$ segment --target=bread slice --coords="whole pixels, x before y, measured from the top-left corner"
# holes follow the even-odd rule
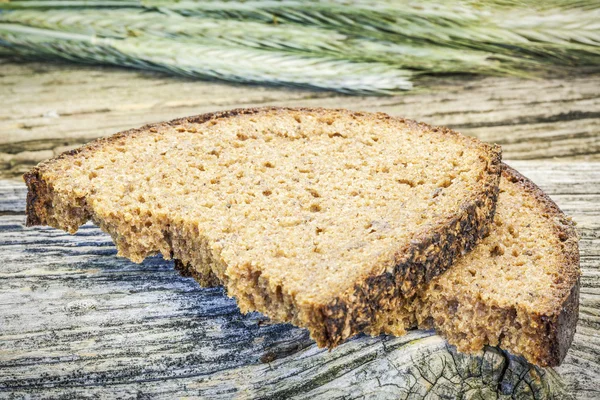
[[[472,251],[460,259],[446,272],[430,281],[428,285],[411,299],[396,299],[394,312],[378,315],[378,319],[367,331],[374,335],[385,333],[397,335],[403,334],[407,328],[417,325],[422,328],[434,328],[462,352],[475,352],[487,345],[497,345],[540,366],[557,366],[563,360],[574,336],[578,315],[579,285],[579,263],[578,236],[573,223],[537,186],[510,167],[505,166],[493,226],[489,235]]]
[[[307,328],[320,346],[331,346],[371,325],[378,314],[388,309],[393,298],[413,295],[417,287],[447,269],[458,255],[469,250],[486,233],[494,213],[501,167],[499,149],[444,128],[436,128],[383,114],[358,113],[342,110],[261,108],[208,114],[144,127],[97,141],[42,164],[24,176],[28,186],[27,225],[47,224],[73,233],[90,218],[113,237],[120,254],[138,263],[151,254],[161,253],[166,258],[179,259],[207,284],[222,281],[243,312],[258,310],[278,321],[288,321]]]

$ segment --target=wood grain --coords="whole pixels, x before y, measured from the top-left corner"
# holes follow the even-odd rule
[[[456,398],[567,398],[571,395],[592,399],[600,397],[600,298],[600,163],[571,163],[515,161],[511,164],[536,181],[577,223],[581,238],[582,285],[580,319],[574,343],[563,365],[556,369],[539,369],[492,347],[482,355],[471,356],[459,354],[431,331],[414,331],[404,337],[357,337],[331,352],[317,348],[304,330],[289,325],[268,323],[258,312],[241,316],[233,300],[227,298],[220,289],[200,289],[192,279],[180,277],[169,263],[156,256],[139,265],[117,257],[110,238],[88,223],[75,236],[47,227],[24,228],[24,184],[14,181],[0,181],[0,215],[0,238],[3,260],[0,276],[0,390],[17,396],[128,397],[149,395],[153,398],[194,397],[227,398],[394,398]]]
[[[227,108],[270,105],[339,107],[367,111],[379,111],[455,128],[464,133],[502,145],[506,159],[527,159],[600,160],[600,75],[538,81],[509,78],[467,78],[448,80],[433,80],[428,89],[393,97],[353,97],[331,93],[194,81],[152,73],[112,68],[101,68],[55,63],[17,63],[0,60],[0,105],[0,139],[0,177],[11,178],[20,174],[36,163],[95,138],[145,124]]]

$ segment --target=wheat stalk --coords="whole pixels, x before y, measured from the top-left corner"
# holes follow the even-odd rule
[[[0,3],[0,21],[14,23],[3,25],[0,45],[22,54],[51,56],[86,62],[107,63],[153,69],[198,77],[208,77],[238,81],[311,86],[353,93],[388,93],[409,87],[409,81],[420,74],[445,73],[509,74],[530,76],[563,67],[584,66],[600,69],[600,3],[590,0],[520,0],[460,1],[332,0],[297,1],[291,0],[210,1],[191,0],[171,1],[162,0],[88,1],[62,0],[19,0]]]
[[[419,46],[403,43],[391,43],[350,36],[317,27],[266,25],[258,22],[196,18],[188,18],[178,15],[130,10],[49,10],[42,13],[35,11],[17,11],[0,14],[0,22],[8,22],[48,29],[123,39],[132,36],[163,37],[203,44],[230,46],[240,46],[343,59],[360,62],[381,62],[403,68],[413,69],[430,73],[469,73],[522,75],[523,61],[479,51],[458,51],[438,46]]]
[[[278,84],[308,87],[358,94],[390,94],[411,88],[411,73],[383,63],[357,63],[320,57],[306,57],[278,52],[241,48],[230,48],[173,41],[169,39],[132,37],[123,39],[99,38],[92,35],[64,32],[0,23],[0,45],[13,49],[16,53],[66,59],[71,61],[110,64],[163,71],[193,77],[218,79],[236,82]]]
[[[176,2],[163,0],[128,0],[120,2],[102,0],[80,1],[29,0],[1,3],[0,7],[20,8],[101,7],[135,7],[162,10],[167,13],[178,12],[182,14],[253,20],[269,23],[278,22],[298,23],[338,30],[346,34],[383,40],[394,43],[403,42],[417,42],[425,47],[435,44],[455,48],[481,50],[509,55],[545,56],[555,62],[554,58],[563,58],[572,49],[581,59],[571,60],[594,65],[598,60],[600,5],[597,0],[557,0],[535,1],[531,0],[459,1],[408,1],[380,0],[375,2],[364,0],[327,0],[300,2],[292,0],[216,1],[181,0]],[[594,56],[588,61],[581,53],[589,53]]]
[[[394,42],[410,40],[426,46],[433,44],[459,49],[474,49],[514,56],[518,55],[536,58],[541,61],[578,63],[585,65],[598,65],[597,21],[600,17],[600,3],[591,1],[551,1],[552,6],[530,0],[481,2],[475,1],[444,1],[440,2],[384,1],[370,2],[359,0],[339,1],[331,0],[304,2],[289,0],[276,1],[262,0],[244,2],[236,1],[204,1],[182,0],[175,3],[163,0],[140,0],[145,7],[187,15],[259,21],[266,23],[290,23],[317,26],[336,30],[343,33]],[[564,29],[563,21],[570,25],[570,29]],[[561,35],[565,35],[561,41],[557,42]]]
[[[109,8],[132,7],[142,7],[141,1],[137,0],[56,0],[4,0],[4,2],[0,1],[0,9],[40,9],[63,8],[76,8],[91,7],[98,8],[105,7]]]

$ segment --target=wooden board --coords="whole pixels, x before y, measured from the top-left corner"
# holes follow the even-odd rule
[[[438,82],[435,90],[391,98],[348,97],[331,94],[186,81],[130,71],[49,64],[0,62],[0,173],[11,180],[0,180],[0,397],[25,398],[29,397],[210,398],[455,398],[600,398],[600,236],[599,77],[587,77],[561,81],[528,82],[508,79]],[[474,356],[461,355],[431,331],[415,331],[404,337],[356,337],[333,351],[319,350],[303,330],[289,325],[271,324],[260,314],[241,315],[233,302],[218,289],[200,289],[192,279],[180,277],[169,263],[156,256],[138,265],[116,257],[111,239],[89,223],[74,236],[46,227],[24,228],[25,186],[14,176],[39,160],[90,139],[149,122],[237,106],[254,106],[258,104],[310,105],[386,111],[439,124],[448,124],[488,140],[502,142],[509,163],[541,186],[579,224],[582,278],[580,319],[574,343],[563,365],[555,369],[539,369],[494,347]]]
[[[543,81],[508,78],[467,79],[447,81],[433,81],[431,90],[392,97],[353,97],[330,93],[193,81],[151,73],[112,68],[95,68],[66,64],[16,63],[0,60],[0,166],[0,177],[9,178],[21,174],[33,164],[98,137],[150,123],[222,109],[267,105],[340,107],[366,111],[380,111],[438,125],[449,126],[487,141],[502,144],[506,159],[548,159],[600,161],[600,76],[576,77],[568,79]]]

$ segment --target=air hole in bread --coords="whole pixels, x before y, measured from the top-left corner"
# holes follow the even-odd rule
[[[415,187],[416,186],[414,182],[411,180],[403,178],[399,178],[401,179],[396,179],[397,182],[401,184],[407,185],[411,187]]]
[[[318,204],[312,204],[309,209],[312,212],[320,212],[321,210],[321,206]]]

